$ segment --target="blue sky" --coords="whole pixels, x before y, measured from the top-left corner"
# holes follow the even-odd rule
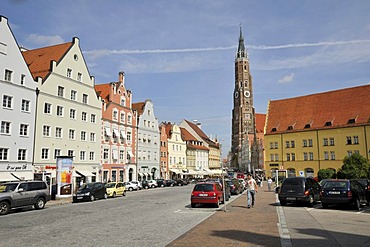
[[[240,22],[242,24],[244,37],[249,56],[254,90],[254,105],[257,113],[266,113],[268,100],[275,100],[368,84],[370,79],[370,2],[366,0],[347,1],[335,0],[270,1],[226,0],[107,0],[103,1],[85,0],[32,0],[1,0],[0,5],[0,15],[7,17],[19,45],[31,49],[71,41],[74,36],[78,37],[90,72],[97,84],[118,81],[118,71],[125,71],[127,88],[133,92],[134,103],[149,99],[153,100],[155,113],[159,120],[178,123],[183,119],[200,121],[205,133],[213,137],[217,136],[223,145],[223,155],[230,149],[231,122],[234,82],[234,59],[238,43]]]

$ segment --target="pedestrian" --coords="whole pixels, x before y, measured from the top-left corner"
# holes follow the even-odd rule
[[[267,184],[268,182],[268,191],[271,191],[273,181],[272,181],[271,177],[268,177]]]
[[[252,178],[251,174],[248,174],[247,177],[247,208],[253,207],[255,202],[255,193],[258,193],[258,187],[256,181]]]

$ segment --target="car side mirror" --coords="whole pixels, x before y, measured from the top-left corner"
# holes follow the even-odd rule
[[[17,192],[23,192],[25,190],[23,188],[19,188]]]

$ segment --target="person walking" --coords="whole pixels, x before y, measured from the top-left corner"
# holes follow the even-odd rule
[[[252,178],[251,174],[248,174],[247,177],[247,208],[253,207],[255,202],[255,193],[258,193],[258,187],[256,181]]]
[[[271,191],[272,186],[272,182],[273,182],[271,178],[272,177],[268,177],[267,183],[268,185],[268,191]]]

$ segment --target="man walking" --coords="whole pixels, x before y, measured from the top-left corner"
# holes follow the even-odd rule
[[[250,208],[252,204],[252,208],[254,206],[255,198],[255,193],[258,193],[258,187],[256,181],[252,178],[251,174],[248,174],[247,177],[247,208]]]

